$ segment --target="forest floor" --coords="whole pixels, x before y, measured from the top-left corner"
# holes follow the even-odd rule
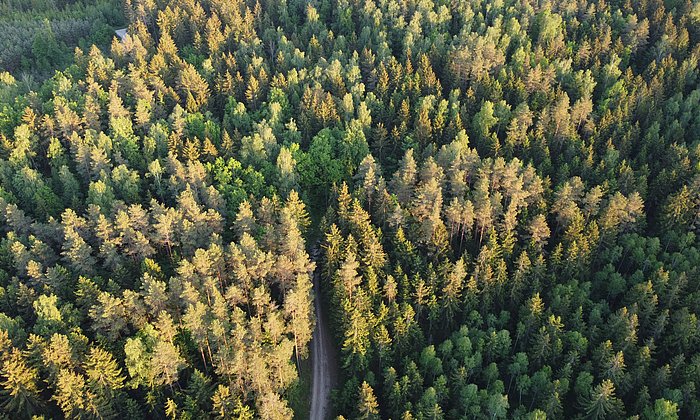
[[[316,324],[313,334],[311,350],[312,370],[313,370],[311,399],[310,420],[324,420],[330,416],[330,394],[335,382],[336,374],[333,370],[335,366],[334,355],[330,334],[328,328],[327,319],[323,311],[323,306],[320,300],[321,293],[320,286],[320,270],[318,267],[314,274],[313,284],[315,295],[314,302],[316,318]],[[312,252],[312,259],[316,262],[319,251],[316,246]]]

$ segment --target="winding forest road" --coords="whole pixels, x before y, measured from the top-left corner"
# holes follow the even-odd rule
[[[313,372],[312,383],[311,405],[309,418],[312,420],[324,420],[329,417],[330,393],[333,386],[333,369],[335,365],[333,361],[333,351],[327,324],[326,320],[320,300],[321,293],[320,286],[320,269],[317,267],[314,273],[313,281],[314,295],[314,303],[316,319],[316,323],[312,339],[311,355]],[[317,246],[312,251],[312,260],[318,263],[319,250]]]

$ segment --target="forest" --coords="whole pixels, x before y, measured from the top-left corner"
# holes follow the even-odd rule
[[[320,419],[691,419],[700,417],[700,0],[0,0],[0,419]],[[330,398],[320,416],[311,403],[317,363],[329,364]],[[329,335],[330,356],[313,353],[323,318]],[[124,40],[114,33],[127,27]]]
[[[66,68],[72,61],[73,48],[78,45],[87,50],[93,43],[103,48],[108,46],[114,34],[113,26],[126,26],[126,21],[122,12],[121,0],[0,0],[0,70],[17,74],[25,90],[38,89],[41,81],[53,75],[54,70]]]

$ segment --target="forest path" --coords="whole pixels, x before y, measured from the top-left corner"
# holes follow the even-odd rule
[[[320,269],[317,264],[313,279],[314,297],[314,303],[316,319],[316,323],[312,339],[311,354],[313,374],[312,381],[311,407],[309,416],[310,420],[326,420],[329,416],[330,394],[333,384],[335,362],[332,360],[334,355],[329,331],[327,323],[320,300],[321,295],[320,284]],[[318,264],[318,259],[320,252],[317,245],[312,250],[311,256],[312,260]]]

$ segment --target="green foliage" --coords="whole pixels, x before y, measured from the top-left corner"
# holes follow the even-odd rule
[[[329,312],[330,336],[337,353],[333,412],[344,418],[616,418],[671,419],[700,417],[699,251],[700,171],[699,9],[696,2],[673,1],[544,3],[534,7],[511,1],[304,2],[192,0],[1,0],[0,5],[0,410],[8,418],[304,418],[302,398],[314,321],[314,298]],[[125,40],[114,39],[114,28],[128,27]]]
[[[105,49],[114,38],[114,29],[126,26],[119,0],[88,1],[80,0],[39,0],[23,1],[7,0],[0,3],[0,68],[23,76],[23,81],[29,82],[36,76],[43,77],[52,75],[54,70],[59,70],[70,64],[75,46],[87,51],[94,43]]]

